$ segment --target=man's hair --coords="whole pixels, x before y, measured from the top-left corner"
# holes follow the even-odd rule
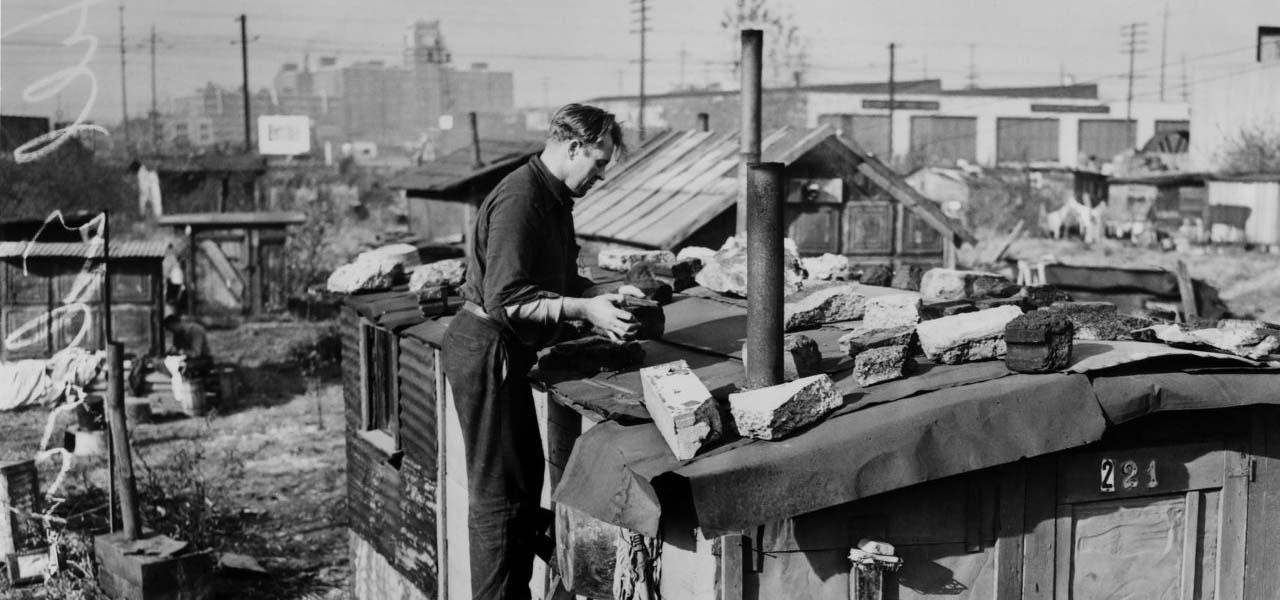
[[[551,118],[548,135],[548,139],[560,142],[577,141],[588,144],[596,145],[602,143],[607,137],[612,141],[616,154],[625,155],[627,150],[621,127],[615,115],[597,107],[575,103],[562,106]]]

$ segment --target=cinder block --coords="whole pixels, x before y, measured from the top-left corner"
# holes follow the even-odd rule
[[[1021,309],[1013,306],[1005,306],[946,317],[920,323],[916,328],[923,351],[932,360],[948,364],[955,364],[996,358],[1004,354],[1007,348],[1004,338],[1005,325],[1022,313]]]
[[[901,326],[893,328],[881,329],[862,328],[856,329],[841,337],[838,342],[842,350],[850,357],[856,357],[861,353],[871,349],[889,346],[902,345],[914,348],[916,344],[916,330],[914,326]]]
[[[793,331],[818,327],[823,324],[860,319],[864,316],[866,297],[857,291],[856,285],[840,285],[819,290],[792,302],[785,302],[784,307],[784,331]]]
[[[871,328],[885,329],[903,326],[913,326],[921,320],[922,299],[919,293],[903,293],[867,298],[863,320],[864,326]]]
[[[703,445],[720,437],[722,430],[719,413],[712,395],[682,359],[672,362],[640,369],[640,375],[646,408],[677,459],[686,460],[693,457]]]
[[[857,355],[853,372],[856,382],[863,387],[883,382],[903,378],[914,367],[914,363],[909,346],[903,345],[895,345],[867,350]]]
[[[729,398],[731,412],[740,435],[758,439],[773,440],[782,438],[794,431],[816,421],[841,405],[842,399],[829,375],[821,374],[774,386],[731,394]]]
[[[785,381],[790,381],[804,377],[815,375],[821,372],[821,353],[816,342],[807,336],[800,334],[786,334],[783,339],[783,377]],[[750,364],[745,343],[742,350],[744,369],[750,371]]]
[[[1005,337],[1007,346],[1006,363],[1011,370],[1028,373],[1041,373],[1059,371],[1066,368],[1070,363],[1074,330],[1071,321],[1062,314],[1036,310],[1017,317],[1006,325]]]

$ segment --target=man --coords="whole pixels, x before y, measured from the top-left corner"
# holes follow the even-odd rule
[[[466,279],[460,291],[465,304],[444,335],[442,368],[451,385],[463,435],[468,470],[470,499],[469,522],[472,596],[477,599],[528,599],[534,547],[547,523],[539,507],[544,459],[527,373],[534,364],[537,350],[554,342],[562,321],[585,320],[618,339],[632,339],[638,327],[631,315],[619,307],[622,295],[609,294],[588,299],[579,297],[591,283],[576,272],[578,250],[572,216],[573,203],[599,181],[615,153],[625,151],[621,129],[614,115],[594,107],[572,104],[561,108],[552,118],[545,149],[498,184],[479,207],[470,240]]]
[[[204,374],[212,365],[212,357],[205,329],[196,322],[185,320],[175,310],[167,311],[162,321],[163,328],[172,335],[172,342],[168,354],[186,357],[185,368],[188,376],[196,376]]]

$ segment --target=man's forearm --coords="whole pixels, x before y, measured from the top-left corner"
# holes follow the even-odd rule
[[[506,307],[507,317],[513,321],[528,322],[547,325],[560,323],[565,317],[564,310],[564,298],[560,297],[542,298],[531,301]]]

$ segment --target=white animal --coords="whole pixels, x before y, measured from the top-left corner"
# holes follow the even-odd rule
[[[1047,227],[1054,239],[1059,239],[1065,236],[1066,228],[1072,224],[1076,225],[1081,232],[1086,243],[1092,243],[1098,240],[1103,212],[1105,212],[1105,202],[1097,207],[1091,207],[1090,194],[1084,193],[1084,204],[1077,200],[1073,194],[1065,195],[1063,206],[1056,210],[1047,213],[1045,217]]]

